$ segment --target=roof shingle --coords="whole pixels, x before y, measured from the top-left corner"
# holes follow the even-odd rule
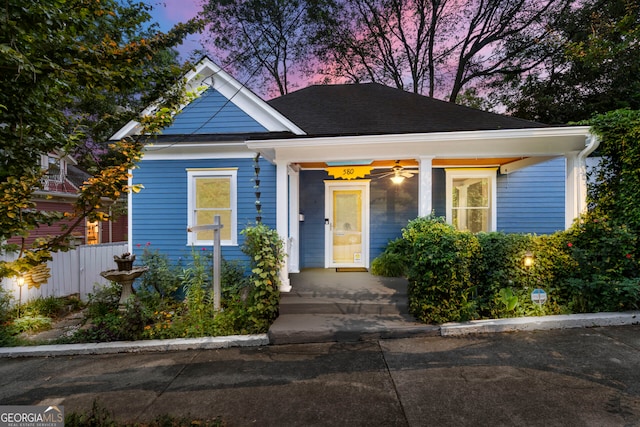
[[[367,135],[416,133],[535,128],[548,126],[543,124],[466,107],[375,83],[363,84],[321,85],[311,86],[269,101],[270,105],[292,121],[311,136]]]

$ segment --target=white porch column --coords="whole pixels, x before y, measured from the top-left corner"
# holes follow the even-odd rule
[[[276,160],[276,230],[284,243],[285,254],[289,254],[289,243],[288,216],[289,212],[288,201],[288,163],[280,160]],[[288,256],[285,256],[283,265],[280,271],[280,277],[281,283],[280,292],[289,292],[291,289],[288,271]]]
[[[432,186],[432,166],[433,156],[422,156],[418,159],[419,163],[419,207],[418,216],[421,217],[430,215],[433,209],[432,204],[432,195],[433,191]]]
[[[299,247],[300,243],[299,236],[300,229],[299,216],[299,183],[300,179],[299,174],[299,170],[290,166],[288,167],[289,181],[289,230],[288,273],[298,273],[300,269],[299,262]]]
[[[585,205],[585,201],[581,200],[583,192],[582,189],[580,168],[578,156],[579,152],[571,152],[565,154],[566,164],[565,206],[565,228],[569,228],[572,224],[575,218],[579,216],[581,208]],[[584,193],[586,196],[586,189]],[[586,187],[586,182],[584,184]]]

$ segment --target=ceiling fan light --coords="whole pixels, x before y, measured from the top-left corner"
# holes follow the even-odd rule
[[[397,184],[401,184],[404,181],[405,177],[398,174],[396,174],[390,178],[393,183],[399,185]]]

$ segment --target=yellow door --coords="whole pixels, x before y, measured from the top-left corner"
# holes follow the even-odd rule
[[[368,191],[369,187],[368,181],[360,183],[333,181],[327,181],[326,232],[325,234],[327,238],[326,263],[328,267],[368,267]]]

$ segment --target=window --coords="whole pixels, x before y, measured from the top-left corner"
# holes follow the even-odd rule
[[[446,220],[460,230],[467,230],[475,233],[485,231],[492,231],[496,229],[495,201],[496,187],[496,168],[489,169],[446,169],[447,183],[447,205]]]
[[[221,232],[221,244],[226,245],[237,245],[237,213],[236,202],[237,180],[237,169],[188,169],[188,202],[189,216],[188,225],[191,226],[213,224],[215,215],[220,215],[220,220],[223,225]],[[213,245],[213,230],[188,233],[188,245]]]
[[[86,221],[86,244],[91,245],[100,243],[100,223],[97,221]]]
[[[47,178],[53,181],[62,182],[62,178],[61,161],[60,159],[49,155],[47,161]]]

